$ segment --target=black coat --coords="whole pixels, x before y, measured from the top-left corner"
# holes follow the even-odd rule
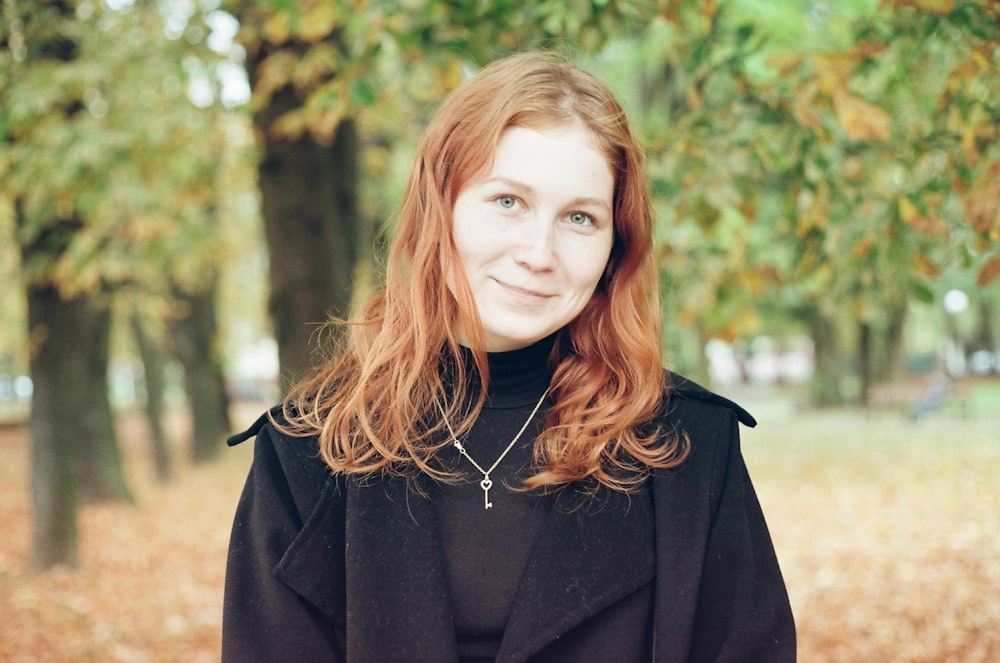
[[[574,509],[554,507],[534,547],[496,661],[571,662],[794,661],[795,632],[787,595],[767,528],[740,452],[737,420],[753,426],[754,420],[737,405],[680,379],[662,423],[687,432],[693,448],[681,467],[657,473],[640,493],[595,501]],[[263,417],[246,432],[229,440],[232,445],[256,435],[254,459],[234,522],[227,569],[223,630],[223,663],[352,661],[445,663],[457,661],[452,615],[433,504],[407,487],[405,478],[363,483],[332,474],[317,455],[317,440],[283,437]]]

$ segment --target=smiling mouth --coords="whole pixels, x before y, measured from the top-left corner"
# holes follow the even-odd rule
[[[538,300],[547,299],[550,295],[540,292],[515,286],[496,279],[494,280],[505,290],[517,296],[524,298],[528,298]]]

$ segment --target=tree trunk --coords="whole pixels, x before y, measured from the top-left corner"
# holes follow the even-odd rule
[[[815,364],[814,373],[810,387],[811,396],[814,405],[822,407],[840,405],[844,403],[840,383],[841,379],[840,368],[836,345],[835,327],[832,321],[821,313],[817,307],[811,305],[805,312],[805,318],[809,328],[814,347]]]
[[[78,349],[82,355],[82,372],[76,380],[68,375],[64,376],[77,384],[82,397],[77,437],[80,449],[78,456],[79,466],[78,477],[81,497],[87,502],[110,501],[134,502],[134,497],[124,478],[122,462],[114,427],[114,419],[109,400],[109,388],[107,375],[110,349],[111,311],[105,307],[85,306],[86,314],[74,331]]]
[[[79,415],[82,404],[84,352],[77,342],[76,330],[87,320],[86,303],[80,300],[63,303],[54,287],[35,286],[27,288],[27,309],[30,338],[34,341],[29,365],[33,384],[32,407],[29,422],[31,445],[31,488],[34,528],[30,566],[38,571],[62,564],[74,566],[78,563],[78,541],[77,518],[79,499],[76,462]]]
[[[156,345],[144,328],[144,324],[138,315],[132,315],[131,325],[143,366],[146,397],[145,402],[145,410],[150,429],[155,475],[161,484],[169,483],[173,476],[169,449],[162,424],[164,393],[164,365],[162,349]]]
[[[875,373],[873,343],[873,327],[871,322],[863,321],[858,323],[858,355],[860,386],[860,400],[862,405],[866,407],[869,405],[869,396]]]
[[[27,288],[29,333],[35,344],[31,356],[31,374],[34,384],[29,425],[32,449],[32,499],[35,530],[30,566],[35,569],[45,569],[58,564],[77,565],[77,514],[81,500],[109,499],[132,502],[133,497],[125,482],[113,427],[107,387],[107,365],[110,313],[86,297],[64,302],[53,286],[38,285]]]
[[[81,499],[114,499],[132,501],[132,495],[125,483],[108,398],[107,372],[110,335],[110,312],[91,297],[82,296],[64,301],[55,286],[43,280],[26,287],[31,348],[30,370],[34,388],[29,426],[32,452],[31,493],[35,528],[30,567],[41,570],[59,564],[77,565],[77,516]],[[74,233],[82,226],[76,218],[56,223],[21,247],[24,266],[53,264],[65,251]],[[15,217],[19,226],[27,225],[19,206],[15,204]]]
[[[278,346],[283,389],[307,373],[313,364],[311,340],[318,327],[332,316],[345,317],[349,310],[359,239],[357,199],[358,142],[355,124],[350,118],[342,121],[331,146],[318,144],[306,135],[296,141],[275,136],[270,129],[273,120],[296,106],[297,102],[291,90],[286,89],[273,96],[270,106],[255,114],[254,119],[264,137],[263,158],[259,168],[262,209],[270,258],[270,294],[269,307]]]
[[[886,373],[878,377],[888,382],[897,382],[903,378],[905,371],[905,327],[907,315],[907,307],[904,303],[893,307],[890,311],[889,323],[886,335]]]
[[[185,389],[192,420],[192,437],[191,456],[196,463],[206,462],[217,457],[230,428],[227,399],[221,362],[217,352],[217,323],[215,309],[216,280],[206,291],[192,295],[188,294],[179,295],[180,301],[186,305],[186,315],[175,322],[175,351],[184,368]]]

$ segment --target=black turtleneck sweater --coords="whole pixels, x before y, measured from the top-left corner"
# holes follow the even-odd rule
[[[493,485],[488,493],[493,508],[485,509],[484,492],[480,485],[483,475],[452,446],[442,453],[441,461],[464,477],[460,483],[436,485],[434,497],[439,520],[454,615],[459,657],[464,662],[494,661],[526,563],[550,505],[550,500],[508,489],[532,473],[532,448],[544,421],[547,404],[543,403],[520,439],[491,474]],[[486,403],[478,419],[462,442],[468,452],[483,469],[489,469],[522,427],[548,386],[551,374],[547,359],[553,343],[551,337],[524,349],[488,355],[490,372]]]

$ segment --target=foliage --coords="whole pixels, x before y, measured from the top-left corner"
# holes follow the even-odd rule
[[[662,263],[676,300],[672,317],[682,325],[698,325],[704,332],[734,337],[760,329],[759,311],[817,302],[829,313],[847,304],[859,320],[875,320],[882,310],[915,296],[927,300],[941,271],[952,265],[978,270],[979,285],[986,286],[1000,274],[1000,143],[997,132],[1000,125],[1000,30],[995,7],[985,2],[898,2],[888,4],[848,3],[824,14],[810,3],[783,3],[780,21],[774,4],[731,2],[667,14],[651,26],[642,47],[644,87],[637,95],[652,156],[653,187],[660,198]]]
[[[542,46],[593,51],[611,36],[636,27],[649,14],[648,3],[625,0],[575,0],[571,2],[520,3],[507,0],[489,3],[419,2],[355,0],[339,3],[313,1],[287,2],[280,0],[229,0],[226,7],[241,20],[240,41],[250,54],[266,54],[254,77],[252,106],[259,109],[267,106],[274,92],[292,85],[301,99],[301,106],[277,119],[272,131],[293,138],[308,132],[318,142],[329,142],[341,119],[378,112],[386,125],[390,118],[403,118],[414,100],[436,102],[460,83],[468,66],[483,63],[512,50]],[[392,104],[404,103],[403,113]]]
[[[218,264],[227,240],[213,215],[221,161],[228,149],[234,121],[218,104],[196,105],[190,100],[193,87],[213,84],[205,72],[222,59],[204,44],[209,30],[202,16],[177,17],[174,4],[159,5],[117,3],[120,9],[85,0],[67,17],[48,3],[32,9],[24,2],[6,3],[24,14],[12,25],[25,49],[0,49],[0,195],[9,205],[16,200],[20,221],[16,239],[24,246],[70,218],[81,221],[64,253],[38,256],[23,266],[23,278],[30,283],[53,282],[67,299],[77,294],[116,293],[133,297],[153,293],[162,304],[175,286],[195,291]],[[40,49],[55,38],[77,49],[74,58],[59,59]],[[168,26],[180,18],[188,28],[170,39]]]
[[[649,148],[652,183],[661,221],[658,240],[671,324],[733,339],[781,323],[805,305],[819,305],[828,315],[870,321],[913,297],[926,302],[940,295],[941,274],[969,270],[984,289],[1000,278],[1000,149],[997,138],[1000,62],[996,4],[981,0],[845,0],[834,5],[803,0],[650,3],[631,0],[580,0],[536,3],[363,0],[335,3],[312,0],[225,0],[224,8],[241,18],[239,41],[247,52],[264,56],[255,74],[252,108],[265,108],[275,93],[291,85],[300,103],[270,126],[275,135],[329,142],[344,117],[355,119],[363,136],[362,224],[388,219],[409,148],[433,105],[477,66],[511,50],[543,46],[578,52],[624,96]],[[0,63],[0,231],[12,227],[12,199],[23,198],[28,225],[21,229],[21,241],[45,230],[72,207],[86,223],[57,262],[24,266],[28,278],[54,278],[66,294],[100,289],[157,294],[151,310],[162,309],[171,280],[192,289],[219,263],[231,268],[231,247],[257,235],[224,223],[256,212],[247,161],[232,157],[232,137],[248,155],[245,120],[216,105],[194,106],[187,92],[199,85],[217,86],[213,71],[232,57],[207,48],[216,3],[77,3],[72,21],[43,20],[52,3],[39,5],[37,21],[9,20],[12,11],[27,15],[30,2],[6,0]],[[30,48],[46,34],[61,32],[79,42],[82,56],[70,64],[39,60]],[[260,270],[261,256],[256,252],[236,270]],[[17,302],[3,305],[5,320],[21,314]],[[228,161],[221,183],[220,154]]]
[[[525,3],[363,2],[341,4],[233,1],[229,8],[243,19],[240,40],[249,51],[267,55],[255,76],[253,105],[261,109],[274,91],[293,85],[302,103],[273,124],[273,133],[328,141],[342,117],[356,118],[366,138],[363,159],[369,181],[384,182],[399,161],[394,155],[420,131],[429,108],[476,66],[510,50],[542,45],[579,52],[625,96],[650,148],[652,182],[661,220],[658,238],[671,323],[731,339],[758,331],[806,305],[818,305],[831,317],[847,306],[853,319],[872,321],[912,298],[932,300],[940,273],[953,265],[976,270],[982,287],[1000,275],[997,110],[1000,83],[996,11],[988,2],[843,2],[834,8],[809,2],[636,3],[628,2]],[[368,217],[387,218],[384,188],[378,188],[364,209]]]

